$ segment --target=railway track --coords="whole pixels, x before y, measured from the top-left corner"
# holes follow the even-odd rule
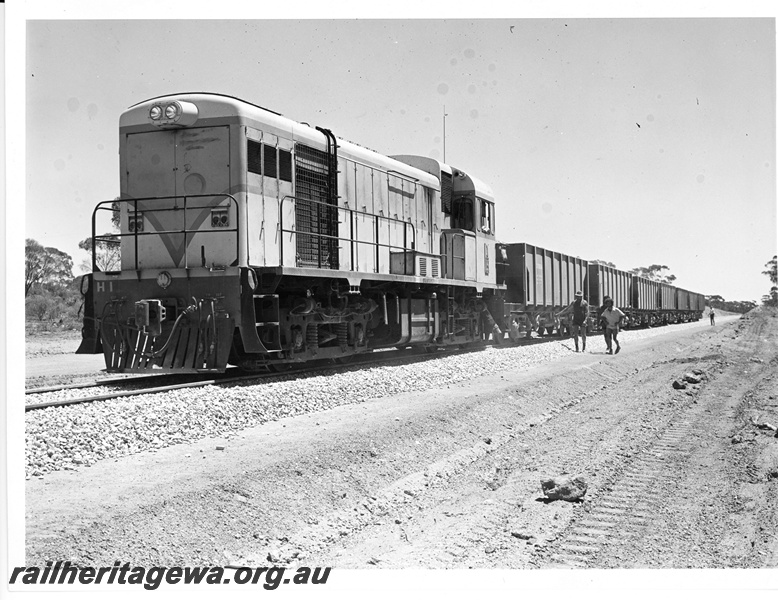
[[[273,371],[258,373],[248,373],[237,368],[230,369],[224,373],[206,377],[194,375],[188,377],[180,374],[167,375],[163,374],[137,377],[129,377],[75,384],[30,389],[25,392],[28,399],[25,408],[26,412],[47,408],[108,400],[117,398],[148,394],[161,393],[181,389],[218,385],[237,384],[277,377],[290,376],[301,377],[323,372],[358,366],[366,367],[389,364],[393,362],[428,360],[436,358],[436,353],[426,352],[418,347],[406,349],[371,353],[355,357],[350,361],[342,363],[327,362],[323,364],[304,364],[299,367],[295,366],[286,371]],[[30,397],[64,392],[111,387],[119,388],[100,394],[37,401],[29,401]],[[484,343],[445,352],[449,355],[478,351],[484,348]]]
[[[398,350],[380,350],[361,355],[352,355],[348,361],[337,363],[330,361],[323,363],[305,363],[298,366],[292,366],[288,371],[246,372],[236,367],[228,369],[225,373],[214,375],[159,374],[109,379],[84,383],[28,389],[25,393],[27,397],[25,412],[52,407],[102,401],[135,395],[159,393],[180,389],[217,385],[236,384],[287,375],[302,376],[360,365],[367,367],[382,364],[388,364],[392,361],[433,359],[438,356],[480,351],[488,346],[508,348],[516,346],[529,346],[568,339],[555,335],[523,339],[517,345],[507,340],[498,345],[492,341],[471,344],[438,352],[428,352],[422,347],[411,347]],[[30,400],[34,396],[98,388],[112,388],[116,388],[99,394],[67,398],[47,399],[39,401]]]

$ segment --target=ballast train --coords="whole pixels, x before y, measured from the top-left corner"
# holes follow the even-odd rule
[[[342,359],[377,349],[418,345],[432,347],[467,344],[491,336],[501,340],[511,323],[525,331],[564,332],[566,323],[554,314],[572,300],[575,288],[583,288],[588,298],[606,288],[593,283],[594,265],[569,259],[528,245],[505,245],[495,242],[495,201],[490,187],[464,170],[425,156],[405,155],[389,157],[336,137],[330,130],[298,123],[252,103],[215,93],[190,93],[153,98],[130,107],[120,118],[120,197],[97,204],[92,217],[93,249],[119,244],[121,263],[118,271],[100,271],[93,256],[93,271],[81,280],[85,300],[83,338],[77,353],[104,353],[107,371],[223,371],[229,363],[248,369],[279,369],[294,363],[318,359]],[[678,305],[683,291],[673,289],[675,307],[643,301],[655,291],[629,276],[640,319],[647,323],[700,318],[703,306]],[[119,233],[97,234],[99,217],[118,211]]]

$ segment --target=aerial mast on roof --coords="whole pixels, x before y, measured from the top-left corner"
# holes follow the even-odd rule
[[[446,160],[446,118],[447,114],[445,111],[445,105],[443,105],[443,161],[445,164]]]

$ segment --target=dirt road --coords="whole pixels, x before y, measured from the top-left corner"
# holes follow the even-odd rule
[[[24,366],[25,372],[25,384],[28,389],[53,385],[90,381],[111,375],[104,372],[105,366],[103,354],[74,354],[81,343],[81,331],[64,331],[62,332],[47,332],[26,336]]]
[[[88,469],[52,473],[27,482],[27,565],[62,559],[90,565],[111,565],[116,558],[139,565],[204,564],[261,566],[305,563],[364,569],[379,568],[729,568],[778,566],[778,441],[770,426],[778,425],[778,314],[757,311],[741,320],[664,335],[626,345],[620,355],[573,354],[521,373],[508,371],[421,395],[411,392],[261,425],[227,441],[210,439],[100,463]],[[589,487],[583,502],[548,501],[541,492],[540,479],[565,474],[583,476]]]

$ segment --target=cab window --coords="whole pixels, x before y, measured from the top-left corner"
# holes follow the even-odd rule
[[[465,197],[458,197],[454,199],[452,210],[452,227],[472,231],[474,228],[473,203],[471,198]]]
[[[494,203],[478,198],[480,219],[479,228],[480,231],[487,234],[494,234]]]

